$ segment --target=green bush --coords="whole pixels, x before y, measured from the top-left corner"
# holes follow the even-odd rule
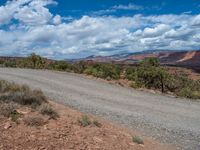
[[[139,144],[144,144],[144,142],[142,138],[138,136],[133,136],[132,139],[133,142]]]
[[[9,116],[13,122],[16,122],[21,115],[22,114],[20,114],[15,110],[13,110],[10,114]]]
[[[14,68],[18,66],[17,65],[15,61],[7,61],[4,63],[5,67],[10,67]]]
[[[183,97],[195,99],[200,99],[200,83],[197,81],[192,80],[185,76],[171,75],[172,74],[168,75],[168,78],[166,78],[166,82],[165,86],[167,90],[174,93],[178,96]]]
[[[82,61],[76,63],[74,63],[72,69],[75,73],[80,73],[78,74],[85,73],[83,72],[87,69],[88,65],[86,62]]]
[[[51,69],[61,71],[68,71],[72,70],[72,66],[68,63],[65,61],[56,61],[56,62],[51,64],[49,67]]]
[[[136,76],[135,81],[137,85],[142,85],[147,88],[152,88],[162,90],[160,91],[164,92],[165,85],[165,81],[164,81],[167,75],[167,73],[159,64],[159,63],[158,59],[154,58],[148,58],[141,62],[137,68],[136,72]]]
[[[89,75],[92,75],[99,78],[108,79],[119,79],[120,77],[121,72],[121,68],[115,65],[107,64],[95,64],[93,65],[92,65],[86,68],[84,72],[85,73]]]
[[[88,68],[84,70],[84,73],[88,75],[96,75],[97,73],[97,69],[96,69],[91,66],[88,67]]]
[[[136,72],[137,74],[136,69],[137,68],[129,68],[131,67],[127,68],[126,67],[125,74],[126,79],[134,81],[136,80],[136,74],[137,76]]]
[[[82,117],[82,118],[78,120],[78,122],[81,126],[85,127],[91,125],[92,123],[89,117],[85,115],[83,116]]]

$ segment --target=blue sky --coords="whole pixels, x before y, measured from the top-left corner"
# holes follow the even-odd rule
[[[64,1],[62,0],[58,0],[58,6],[55,10],[55,12],[59,12],[63,15],[71,15],[76,17],[79,16],[79,17],[83,15],[91,15],[91,11],[93,11],[104,10],[112,8],[113,6],[117,6],[122,5],[127,6],[131,4],[134,5],[142,7],[140,8],[142,9],[134,10],[125,10],[117,11],[110,14],[120,16],[128,15],[131,15],[135,14],[140,13],[147,15],[154,14],[180,14],[185,12],[189,12],[193,14],[198,14],[199,12],[199,6],[200,4],[199,0],[147,0],[68,0]]]
[[[25,56],[33,52],[49,58],[60,59],[85,57],[91,55],[109,55],[130,52],[159,49],[160,50],[192,50],[200,49],[200,0],[111,0],[16,0],[8,1],[0,0],[0,36],[4,37],[0,39],[0,55],[7,56]]]

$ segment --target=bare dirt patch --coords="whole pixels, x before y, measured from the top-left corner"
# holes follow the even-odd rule
[[[37,112],[28,108],[24,107],[17,110],[22,115],[16,123],[4,117],[0,117],[0,149],[3,150],[13,149],[20,150],[24,149],[29,150],[35,149],[37,150],[41,149],[54,150],[70,149],[77,150],[92,150],[98,149],[111,150],[115,149],[120,150],[157,150],[167,150],[173,148],[161,145],[154,141],[148,139],[144,139],[144,145],[140,145],[133,142],[132,137],[133,139],[134,134],[119,127],[113,125],[102,120],[100,120],[92,116],[88,115],[88,117],[92,123],[87,126],[81,126],[78,122],[79,119],[86,115],[77,111],[61,105],[56,103],[50,102],[53,107],[58,113],[60,117],[56,120],[51,119],[49,120],[47,116],[41,115]],[[102,126],[97,126],[97,122]],[[30,119],[36,117],[32,120]],[[31,124],[27,124],[27,122]]]

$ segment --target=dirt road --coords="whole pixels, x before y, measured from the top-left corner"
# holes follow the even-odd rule
[[[162,142],[170,144],[176,144],[180,149],[195,150],[200,150],[200,102],[191,101],[187,100],[174,98],[160,95],[154,95],[152,94],[114,85],[107,84],[96,80],[89,79],[80,75],[68,73],[25,69],[18,69],[0,68],[0,78],[22,84],[27,84],[31,87],[35,88],[39,88],[43,90],[47,96],[59,102],[75,108],[81,111],[90,113],[120,124],[125,125],[130,128],[141,131],[145,135],[150,136],[161,141]]]

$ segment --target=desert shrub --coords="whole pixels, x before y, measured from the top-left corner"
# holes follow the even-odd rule
[[[78,118],[78,122],[81,126],[85,127],[91,125],[93,125],[100,128],[101,126],[102,128],[102,124],[96,120],[92,121],[91,120],[87,115],[82,116],[79,120]]]
[[[108,64],[94,64],[92,65],[91,65],[85,69],[84,73],[89,74],[87,75],[92,75],[99,78],[108,79],[119,79],[120,77],[121,72],[121,68],[119,66]]]
[[[91,125],[92,123],[90,119],[87,115],[82,116],[79,120],[78,118],[78,122],[81,126],[85,127]]]
[[[183,97],[195,99],[199,99],[200,97],[200,83],[198,81],[194,81],[194,80],[187,78],[189,77],[178,75],[180,76],[176,75],[170,75],[172,74],[168,75],[168,78],[166,78],[165,88],[169,91],[174,93],[178,96]]]
[[[0,80],[0,93],[5,93],[8,89],[9,83],[4,80]]]
[[[20,113],[19,113],[15,110],[14,110],[10,113],[9,117],[10,117],[12,121],[16,122],[21,115]]]
[[[88,75],[92,75],[97,74],[97,69],[93,68],[94,67],[90,66],[88,68],[84,70],[84,73]]]
[[[76,73],[80,73],[78,74],[85,73],[83,72],[87,69],[88,65],[86,62],[82,61],[81,61],[79,62],[78,62],[74,64],[73,63],[73,67],[72,70]]]
[[[4,63],[5,67],[10,67],[15,68],[17,66],[16,61],[12,61],[14,60],[10,61],[12,60],[8,61],[5,61]]]
[[[141,88],[145,88],[143,84],[142,83],[133,81],[130,86],[135,89]]]
[[[45,122],[43,118],[38,116],[29,116],[25,118],[24,119],[24,123],[29,126],[41,126],[45,124]]]
[[[31,68],[31,65],[28,59],[26,58],[20,61],[19,62],[17,65],[17,67],[22,68]]]
[[[57,61],[53,63],[52,63],[49,68],[54,70],[63,71],[68,71],[72,70],[72,65],[71,65],[65,61]]]
[[[200,90],[195,89],[195,87],[191,87],[191,85],[183,87],[176,91],[176,94],[181,97],[184,97],[194,99],[200,99]]]
[[[136,74],[136,80],[135,80],[137,85],[141,85],[147,88],[149,88],[160,89],[163,93],[164,91],[164,81],[165,77],[166,79],[167,73],[162,67],[160,67],[158,59],[154,58],[149,58],[147,59],[146,59],[140,63],[139,67],[137,67]]]
[[[42,107],[39,108],[40,113],[44,115],[48,115],[50,118],[51,119],[55,119],[59,117],[58,113],[48,104],[44,104],[40,106]]]
[[[37,55],[34,53],[32,53],[32,55],[31,53],[29,57],[28,55],[27,61],[27,65],[32,68],[37,69],[41,69],[45,67],[45,63],[46,63],[44,59],[39,55]]]
[[[125,74],[126,79],[130,80],[135,81],[136,77],[136,68],[129,68],[131,67],[127,68],[126,67]]]
[[[46,102],[46,99],[44,95],[35,95],[39,93],[36,91],[31,91],[27,92],[23,91],[18,91],[20,92],[11,93],[7,95],[2,96],[2,100],[3,99],[6,101],[12,101],[22,105],[28,105],[32,107],[32,108],[36,108],[36,107],[41,105],[42,103]]]
[[[1,101],[0,106],[0,115],[5,117],[9,117],[12,112],[15,112],[13,111],[17,108],[16,107],[13,103],[2,103]]]
[[[162,66],[160,66],[158,59],[154,58],[148,58],[141,62],[137,68],[135,73],[135,77],[132,77],[135,79],[132,85],[132,87],[136,88],[140,87],[151,88],[155,89],[160,90],[163,92],[172,92],[179,96],[183,97],[196,99],[200,98],[200,83],[188,78],[187,76],[178,74],[178,75],[171,74],[166,71]]]
[[[15,92],[20,90],[20,86],[17,85],[13,83],[14,84],[11,84],[5,81],[1,81],[0,84],[0,89],[2,93],[11,92]]]
[[[42,104],[47,102],[46,98],[41,90],[30,90],[29,87],[25,86],[26,85],[21,86],[13,83],[11,83],[4,81],[0,81],[0,101],[9,102],[14,102],[23,105],[28,105],[33,107],[34,108]]]
[[[144,142],[142,138],[138,136],[133,136],[132,139],[133,142],[139,144],[144,144]]]
[[[22,114],[20,114],[16,111],[17,110],[15,109],[19,107],[15,104],[11,102],[12,103],[2,103],[1,101],[0,106],[0,115],[6,117],[11,118],[12,121],[16,122],[17,120],[21,115]]]
[[[4,93],[11,92],[11,93],[21,91],[30,91],[29,87],[25,85],[20,86],[20,85],[13,83],[8,82],[4,80],[0,80],[0,93]]]

